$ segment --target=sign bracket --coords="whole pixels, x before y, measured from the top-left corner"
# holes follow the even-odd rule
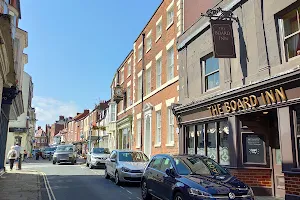
[[[238,19],[238,17],[234,16],[233,12],[230,10],[227,11],[223,10],[221,10],[223,9],[219,7],[215,9],[209,9],[205,12],[207,13],[201,13],[201,16],[208,17],[209,17],[211,21],[212,19],[216,20],[235,20],[236,22],[240,21]]]

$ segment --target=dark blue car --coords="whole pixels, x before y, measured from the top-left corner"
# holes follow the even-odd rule
[[[221,199],[235,199],[254,200],[254,197],[252,189],[232,175],[224,168],[211,159],[204,156],[194,155],[182,155],[174,156],[162,154],[154,156],[146,167],[143,175],[141,184],[142,196],[144,200],[150,200],[152,196],[160,199],[173,200],[180,200]]]

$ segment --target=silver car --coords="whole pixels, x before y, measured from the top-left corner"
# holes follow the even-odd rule
[[[88,152],[86,162],[86,166],[90,168],[91,169],[95,167],[105,166],[106,160],[110,155],[109,149],[107,148],[93,148],[91,152]]]
[[[53,156],[53,164],[60,163],[70,163],[74,165],[76,162],[77,156],[75,150],[75,146],[73,145],[59,145],[56,150]]]
[[[142,175],[147,164],[149,160],[147,156],[142,152],[141,151],[121,150],[114,150],[110,155],[110,157],[106,160],[105,177],[107,179],[111,177],[115,178],[115,182],[118,186],[119,185],[123,182],[140,182],[141,180]]]

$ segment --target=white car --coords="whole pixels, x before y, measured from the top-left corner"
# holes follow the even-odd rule
[[[91,169],[95,167],[105,167],[106,160],[110,155],[109,149],[107,148],[94,148],[90,151],[92,152],[88,152],[86,162],[86,166],[90,168]]]

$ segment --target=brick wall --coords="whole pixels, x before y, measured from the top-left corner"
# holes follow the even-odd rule
[[[235,176],[246,184],[250,186],[251,187],[261,187],[272,188],[272,173],[271,169],[232,169],[231,171],[230,169],[231,174]]]
[[[285,186],[286,194],[297,195],[299,195],[300,197],[300,174],[285,174]]]

